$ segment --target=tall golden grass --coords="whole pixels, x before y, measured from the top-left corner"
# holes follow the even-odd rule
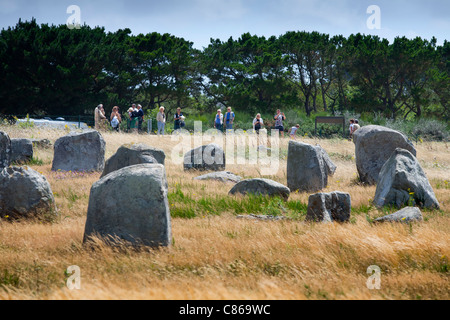
[[[375,187],[365,187],[356,183],[356,172],[353,143],[345,140],[318,140],[307,138],[298,138],[303,142],[320,145],[327,151],[338,168],[334,176],[330,178],[326,191],[350,192],[353,207],[365,206],[369,207],[368,217],[361,214],[353,216],[350,224],[310,224],[298,221],[260,222],[238,219],[228,211],[219,216],[203,216],[192,219],[172,218],[173,243],[171,247],[154,250],[136,250],[125,247],[111,248],[97,241],[94,249],[83,246],[82,242],[89,195],[91,185],[100,177],[100,173],[78,176],[67,174],[64,179],[51,170],[53,150],[35,149],[35,156],[44,161],[42,166],[31,166],[48,178],[53,191],[60,215],[56,222],[28,221],[12,222],[4,219],[0,224],[0,299],[200,299],[288,299],[450,299],[449,263],[450,249],[450,149],[446,143],[430,142],[417,144],[418,158],[428,177],[441,204],[441,211],[424,211],[425,221],[421,223],[372,225],[367,218],[381,216],[383,212],[369,206],[375,193]],[[169,136],[163,137],[132,134],[102,132],[107,144],[106,159],[125,143],[144,143],[166,151],[166,168],[170,192],[178,184],[183,191],[194,198],[226,196],[231,186],[223,183],[192,181],[196,174],[184,172],[181,166],[171,162],[171,150],[178,143]],[[0,130],[6,132],[13,138],[47,138],[53,142],[67,132],[34,128],[22,129],[3,125]],[[68,276],[65,272],[72,264],[81,268],[81,290],[70,290],[65,286]],[[368,278],[367,267],[377,264],[382,270],[380,290],[369,290],[365,284]],[[226,169],[244,177],[261,177],[257,166],[229,165]],[[279,171],[270,178],[286,184],[286,160],[282,158]],[[307,203],[309,194],[293,192],[291,199]],[[286,150],[289,139],[283,139],[281,146]]]

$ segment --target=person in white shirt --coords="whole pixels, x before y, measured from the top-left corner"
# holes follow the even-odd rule
[[[291,128],[290,137],[291,139],[295,139],[296,132],[297,132],[300,126],[298,123],[297,125]]]
[[[164,137],[164,132],[166,120],[165,112],[164,114],[165,109],[164,107],[160,107],[160,109],[158,113],[156,118],[158,127],[157,133],[158,137],[159,135],[163,135]]]
[[[350,119],[349,134],[349,139],[347,140],[351,141],[353,135],[354,129],[354,119]]]
[[[223,113],[222,115],[220,108],[217,112],[214,123],[214,128],[215,128],[220,132],[224,131],[223,130]]]
[[[264,126],[263,119],[261,118],[261,114],[258,113],[253,121],[253,130],[258,134],[259,134],[259,130]]]

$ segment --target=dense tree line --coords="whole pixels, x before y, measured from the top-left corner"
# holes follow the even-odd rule
[[[245,34],[238,39],[231,38],[227,41],[211,39],[210,45],[202,50],[193,49],[193,43],[169,34],[150,33],[133,36],[129,29],[106,33],[104,28],[83,27],[70,30],[64,25],[56,26],[40,25],[34,20],[28,22],[19,21],[17,25],[0,31],[0,114],[91,114],[97,104],[102,103],[108,106],[118,105],[124,109],[137,100],[147,109],[154,109],[163,105],[171,111],[177,107],[191,107],[202,112],[212,112],[219,104],[250,112],[272,113],[277,108],[303,110],[308,116],[319,111],[335,111],[378,112],[392,118],[432,116],[448,120],[450,116],[449,103],[450,81],[450,44],[447,40],[439,47],[435,40],[397,38],[392,43],[373,35],[330,36],[316,32],[288,32],[281,36],[268,38]]]

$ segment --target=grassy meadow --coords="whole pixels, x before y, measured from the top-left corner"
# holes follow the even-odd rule
[[[304,222],[309,193],[292,193],[287,203],[277,198],[229,196],[230,184],[192,180],[200,173],[184,172],[182,164],[171,162],[171,151],[178,143],[169,136],[161,137],[145,135],[103,132],[106,143],[106,159],[113,155],[120,146],[127,143],[143,143],[166,151],[166,169],[169,186],[169,200],[172,218],[172,243],[171,247],[152,250],[108,247],[98,240],[94,249],[83,246],[82,242],[91,185],[100,178],[100,173],[51,172],[53,149],[35,149],[35,157],[30,166],[48,179],[54,193],[59,215],[55,222],[0,220],[0,299],[205,299],[268,299],[450,299],[450,148],[446,142],[421,142],[416,145],[417,155],[441,205],[441,210],[423,211],[425,222],[409,224],[372,224],[373,219],[395,211],[391,208],[379,210],[370,205],[376,189],[358,184],[353,142],[342,139],[320,140],[307,137],[297,138],[306,143],[319,144],[326,150],[337,167],[335,175],[330,178],[325,192],[340,191],[351,193],[352,217],[348,224],[312,224]],[[0,126],[0,130],[8,133],[11,138],[56,139],[66,134],[64,130]],[[289,138],[281,140],[280,167],[270,178],[286,185],[286,157]],[[233,164],[225,169],[245,178],[262,177],[258,166]],[[70,290],[66,287],[67,267],[78,265],[81,271],[81,290]],[[381,290],[369,290],[366,285],[367,267],[378,265],[381,271]],[[288,220],[266,222],[235,218],[250,213],[287,216]]]

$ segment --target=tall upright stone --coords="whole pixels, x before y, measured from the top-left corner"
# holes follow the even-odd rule
[[[81,133],[73,132],[56,140],[54,147],[54,156],[52,166],[52,171],[86,171],[90,172],[95,171],[101,172],[104,168],[105,159],[105,148],[106,144],[103,138],[99,132],[94,130]]]
[[[355,147],[356,164],[361,183],[362,182],[371,185],[375,185],[379,179],[379,174],[384,164],[398,147],[407,150],[416,156],[416,151],[413,145],[403,133],[385,127],[374,125],[369,125],[361,128],[354,133],[353,140]]]
[[[11,162],[20,163],[25,163],[30,161],[33,157],[33,144],[31,140],[29,139],[11,139]]]
[[[318,146],[314,146],[300,142],[294,141],[290,141],[289,143],[287,165],[287,187],[293,192],[297,190],[308,192],[315,192],[323,189],[327,187],[328,179],[328,175],[333,174],[336,168],[329,158],[324,149]]]
[[[168,200],[168,187],[165,168],[162,164],[142,164],[125,167],[112,172],[94,183],[91,189],[84,238],[85,243],[93,236],[97,236],[113,244],[119,239],[138,246],[142,245],[152,247],[169,246],[171,242],[171,227],[170,212]]]

